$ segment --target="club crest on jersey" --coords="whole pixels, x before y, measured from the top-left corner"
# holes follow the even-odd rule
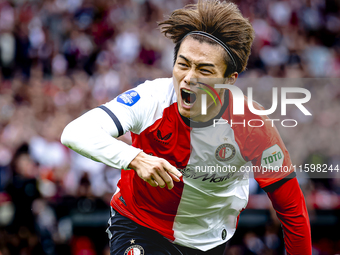
[[[216,149],[215,154],[216,159],[220,161],[228,161],[232,159],[233,159],[236,154],[236,150],[234,146],[233,145],[228,143],[225,143],[221,145]]]
[[[142,246],[138,245],[133,245],[129,247],[125,250],[124,255],[144,255],[144,250]]]
[[[271,169],[269,170],[279,171],[282,166],[284,159],[284,155],[280,147],[276,144],[271,147],[263,151],[261,159],[261,166],[264,168]]]
[[[133,90],[130,90],[122,94],[117,97],[117,102],[119,102],[123,104],[128,106],[132,106],[139,101],[140,97],[140,96],[137,92]]]

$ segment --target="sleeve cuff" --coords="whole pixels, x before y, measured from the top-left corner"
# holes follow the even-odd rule
[[[269,185],[265,187],[263,187],[263,190],[266,192],[272,192],[291,179],[295,178],[297,173],[293,172],[291,173],[287,176],[280,180]]]
[[[125,150],[122,156],[121,164],[121,168],[125,170],[130,170],[132,169],[128,167],[131,162],[142,150],[138,148],[133,147],[129,145],[128,144],[129,148]]]

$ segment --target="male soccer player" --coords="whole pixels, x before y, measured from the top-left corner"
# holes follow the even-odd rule
[[[235,4],[213,0],[199,2],[174,11],[168,19],[159,24],[163,33],[175,43],[173,77],[148,81],[120,95],[111,101],[84,114],[66,127],[61,138],[63,144],[85,156],[113,167],[123,169],[117,190],[111,201],[111,216],[108,230],[111,254],[223,254],[226,243],[235,233],[240,212],[246,207],[248,199],[248,179],[241,170],[248,162],[259,169],[275,168],[275,171],[255,175],[256,180],[267,193],[283,226],[285,247],[288,254],[311,254],[311,234],[308,216],[303,195],[292,170],[280,171],[285,167],[290,170],[291,163],[289,155],[276,129],[266,116],[258,116],[250,112],[246,102],[244,115],[233,115],[233,95],[223,88],[214,88],[214,84],[234,84],[239,74],[245,70],[253,39],[253,30],[249,21],[242,16]],[[129,146],[116,138],[131,130],[133,145]],[[251,119],[263,119],[264,126],[252,127],[244,124]],[[206,112],[202,112],[202,105],[206,105]],[[211,171],[213,165],[215,170],[224,169],[224,171]],[[254,108],[262,108],[254,102]]]

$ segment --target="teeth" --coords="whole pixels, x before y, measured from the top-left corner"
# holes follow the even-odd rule
[[[183,88],[182,90],[187,93],[192,94],[193,94],[195,93],[189,90],[187,90]]]
[[[187,93],[191,95],[192,94],[193,94],[195,93],[191,91],[183,88],[182,91]],[[194,103],[187,102],[184,100],[183,99],[183,103],[187,106],[190,106]]]

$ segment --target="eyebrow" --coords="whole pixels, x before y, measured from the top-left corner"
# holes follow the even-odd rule
[[[201,63],[197,64],[198,67],[207,66],[215,67],[215,65],[214,64],[206,63]],[[182,55],[180,55],[178,56],[184,59],[184,60],[191,64],[193,62],[191,61]]]

